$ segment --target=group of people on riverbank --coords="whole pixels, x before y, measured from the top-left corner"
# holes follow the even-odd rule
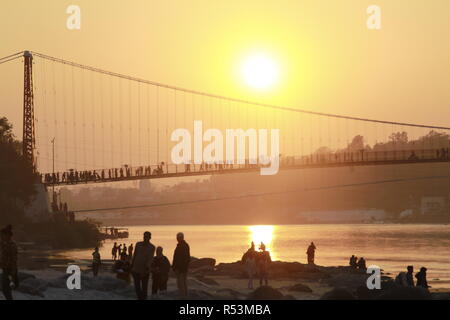
[[[395,281],[396,284],[401,286],[408,287],[419,287],[423,288],[427,290],[432,287],[428,286],[427,278],[427,268],[422,266],[419,272],[415,274],[415,278],[417,279],[417,283],[415,285],[414,280],[414,267],[412,266],[408,266],[406,272],[401,272],[396,276]]]
[[[132,244],[127,248],[126,244],[117,246],[115,242],[112,251],[112,255],[114,263],[113,270],[116,274],[117,278],[129,282],[131,274],[133,279],[137,298],[140,300],[146,300],[148,295],[148,283],[152,275],[152,297],[158,294],[164,294],[167,290],[167,284],[171,267],[175,273],[179,292],[182,298],[186,298],[188,293],[187,276],[190,259],[190,248],[184,237],[184,233],[178,233],[176,238],[178,242],[174,252],[172,265],[167,257],[163,253],[163,248],[159,246],[155,247],[151,242],[151,233],[147,231],[143,236],[143,241],[136,243],[134,248]],[[95,277],[97,276],[101,260],[97,247],[93,254],[93,260],[92,269]]]
[[[114,244],[111,252],[113,261],[115,261],[119,258],[120,260],[123,254],[126,258],[130,258],[133,256],[133,252],[134,248],[133,249],[133,244],[129,244],[131,245],[127,247],[126,243],[118,245],[116,241]]]
[[[262,241],[257,252],[254,243],[252,240],[251,246],[244,254],[241,260],[245,266],[245,271],[248,277],[248,289],[253,289],[254,287],[253,281],[255,277],[259,278],[259,282],[260,286],[264,285],[268,286],[268,281],[269,269],[272,261],[270,253],[266,248],[265,244]],[[308,265],[314,265],[316,247],[313,241],[306,250]]]
[[[264,285],[262,284],[268,285],[268,270],[270,265],[272,261],[271,259],[270,252],[266,250],[265,244],[262,241],[257,252],[253,241],[250,248],[243,254],[242,261],[245,265],[246,272],[248,276],[248,288],[253,290],[253,280],[256,275],[259,278],[260,286]]]
[[[359,258],[354,255],[352,255],[349,260],[349,264],[353,269],[357,269],[365,271],[366,269],[367,271],[366,261],[363,256]]]

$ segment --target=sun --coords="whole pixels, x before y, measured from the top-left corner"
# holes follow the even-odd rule
[[[251,233],[251,241],[253,241],[254,242],[256,246],[258,246],[262,243],[264,243],[268,249],[271,245],[273,238],[274,227],[272,226],[250,226],[249,229]]]
[[[254,89],[261,90],[266,90],[271,88],[278,82],[279,76],[279,67],[277,63],[271,58],[264,54],[256,54],[250,56],[246,58],[242,65],[242,76],[246,84]]]

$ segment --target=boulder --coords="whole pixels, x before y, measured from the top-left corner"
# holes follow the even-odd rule
[[[358,300],[371,300],[375,299],[379,296],[380,292],[379,291],[381,290],[370,290],[366,287],[368,286],[359,286],[356,290],[356,296]]]
[[[238,262],[230,263],[220,263],[216,268],[216,272],[214,272],[218,275],[222,275],[235,277],[242,278],[247,277],[246,273],[245,272],[245,268],[244,264],[239,261]]]
[[[215,268],[211,266],[204,266],[190,270],[190,273],[194,275],[213,275],[215,272]]]
[[[19,284],[28,279],[33,279],[37,278],[32,274],[30,274],[23,272],[19,272],[21,271],[18,272]],[[2,281],[0,281],[0,291],[2,288]],[[3,275],[1,272],[0,275],[0,279],[1,279]]]
[[[85,287],[89,289],[101,291],[115,291],[124,289],[130,286],[127,282],[112,276],[106,275],[103,276],[94,277],[90,277],[88,282],[86,284],[85,282]]]
[[[31,278],[33,279],[37,277],[35,275],[23,272],[18,271],[20,272],[18,272],[19,281],[23,281],[27,279]]]
[[[214,267],[216,264],[216,260],[212,258],[202,258],[198,259],[193,257],[191,257],[191,262],[190,260],[189,267],[190,269],[194,269],[204,267]]]
[[[322,296],[320,300],[355,300],[355,298],[352,293],[348,290],[344,288],[336,288],[326,293]]]
[[[204,284],[211,286],[219,286],[219,283],[213,279],[204,277],[205,276],[197,275],[199,276],[195,276],[195,279],[199,281]]]
[[[381,300],[430,300],[432,296],[429,291],[423,288],[419,287],[410,287],[396,286],[387,290],[383,290],[377,298]]]
[[[87,290],[110,291],[117,291],[125,289],[130,286],[127,282],[108,275],[102,275],[97,277],[93,277],[81,274],[81,290]],[[49,282],[49,286],[59,288],[67,288],[67,279],[70,275],[66,274]]]
[[[188,299],[191,300],[212,300],[216,298],[211,294],[203,290],[199,290],[191,289],[188,292]]]
[[[49,287],[60,288],[67,288],[67,280],[70,275],[69,274],[65,274],[63,275],[53,279],[49,280]],[[82,289],[89,283],[91,278],[81,273],[81,287]]]
[[[284,300],[285,298],[283,294],[279,291],[269,286],[261,286],[255,290],[248,296],[248,300]]]
[[[232,289],[226,288],[221,288],[223,289],[218,289],[216,292],[216,299],[229,300],[241,300],[246,298],[245,294],[242,293]]]
[[[314,291],[311,288],[306,285],[299,283],[288,288],[288,291],[295,292],[306,292],[311,293]]]
[[[289,262],[275,261],[271,263],[269,270],[269,276],[275,278],[286,278],[321,279],[329,277],[328,273],[317,267],[303,264],[296,262]],[[246,278],[245,268],[245,264],[240,261],[232,263],[221,263],[217,266],[215,270],[215,274],[220,275],[230,276],[240,278]]]
[[[331,286],[337,288],[347,288],[355,291],[358,287],[365,286],[368,278],[370,275],[363,273],[339,273],[331,275],[331,277],[327,279],[327,283]]]
[[[44,293],[48,286],[49,285],[47,281],[41,279],[28,277],[24,280],[20,282],[19,286],[16,290],[19,292],[31,295],[37,296],[44,297]]]

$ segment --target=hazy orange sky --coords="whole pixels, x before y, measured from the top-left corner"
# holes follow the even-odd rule
[[[156,1],[142,0],[121,1],[115,0],[76,0],[72,1],[48,0],[3,0],[0,16],[1,56],[27,49],[152,80],[184,87],[226,95],[314,110],[384,119],[446,125],[450,115],[450,18],[450,2],[446,0],[425,1],[421,0],[350,0],[278,1],[235,0],[223,1],[199,0]],[[246,55],[255,51],[267,52],[281,64],[281,80],[277,87],[266,92],[256,92],[245,86],[237,74],[238,65]],[[66,9],[71,3],[81,6],[82,21],[81,30],[70,31],[66,27]],[[382,8],[382,30],[370,30],[366,27],[367,7],[373,3]],[[1,92],[1,109],[21,113],[20,105],[12,105],[11,100]],[[0,82],[4,88],[13,75],[5,74],[8,69],[0,66]]]

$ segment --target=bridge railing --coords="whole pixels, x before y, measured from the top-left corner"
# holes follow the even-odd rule
[[[210,164],[206,163],[200,164],[185,164],[181,165],[167,164],[163,162],[158,165],[138,166],[139,167],[125,166],[119,168],[115,168],[96,170],[87,170],[81,171],[71,170],[62,173],[46,174],[41,175],[42,182],[48,185],[89,183],[90,182],[102,182],[123,181],[143,178],[156,177],[178,176],[209,173],[225,173],[230,171],[249,170],[254,170],[263,167],[256,164],[251,164],[247,159],[244,164],[220,164],[216,163]],[[398,150],[374,151],[363,150],[348,152],[342,152],[320,153],[299,157],[280,157],[280,168],[297,167],[327,166],[372,164],[383,163],[411,163],[435,161],[450,161],[449,149],[442,148],[440,149]]]

